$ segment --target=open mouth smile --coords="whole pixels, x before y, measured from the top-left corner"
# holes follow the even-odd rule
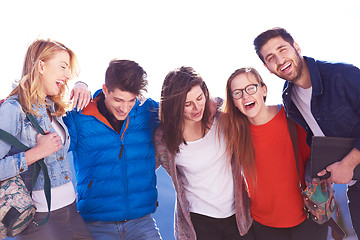
[[[245,110],[246,109],[252,108],[255,104],[255,101],[251,101],[251,102],[244,103]]]
[[[64,81],[62,80],[57,80],[56,83],[59,89],[61,88],[61,87],[64,83]]]
[[[197,113],[192,114],[194,118],[195,117],[196,118],[201,116],[201,111],[200,111]]]
[[[116,109],[116,112],[121,116],[125,116],[127,114],[121,111]]]
[[[282,66],[280,70],[283,72],[287,71],[288,70],[289,70],[292,65],[292,63],[288,62],[290,63],[286,63],[286,64]]]

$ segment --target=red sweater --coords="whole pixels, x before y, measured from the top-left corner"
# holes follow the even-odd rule
[[[303,200],[299,188],[298,180],[299,181],[293,149],[285,115],[283,107],[276,116],[267,123],[259,126],[254,125],[250,125],[254,145],[256,160],[256,169],[257,185],[249,183],[249,189],[251,201],[251,209],[252,217],[258,222],[264,225],[272,227],[293,227],[305,220],[306,216],[303,209]],[[298,155],[300,171],[302,179],[304,178],[304,166],[306,161],[310,156],[310,149],[306,143],[306,132],[301,127],[297,125],[298,139]]]

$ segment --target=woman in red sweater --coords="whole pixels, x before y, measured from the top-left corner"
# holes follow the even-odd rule
[[[327,238],[327,227],[319,225],[311,220],[307,219],[303,207],[303,201],[299,187],[299,182],[294,153],[283,106],[265,106],[267,88],[258,72],[253,68],[243,68],[235,71],[228,80],[226,90],[227,95],[222,122],[227,130],[225,134],[228,148],[234,156],[234,161],[243,168],[248,185],[248,189],[251,202],[251,213],[254,221],[253,225],[256,239],[293,240],[313,239],[319,240]],[[304,183],[304,165],[310,154],[310,150],[306,143],[306,132],[297,124],[298,140],[299,167],[302,179]]]

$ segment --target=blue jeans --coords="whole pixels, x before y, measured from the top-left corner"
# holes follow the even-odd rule
[[[348,189],[347,193],[349,202],[348,202],[353,228],[355,231],[355,232],[359,239],[360,237],[360,180],[359,180],[353,185],[348,187]]]
[[[100,221],[92,222],[85,222],[88,228],[93,236],[94,240],[156,240],[161,240],[161,237],[155,221],[150,215],[146,215],[140,218],[126,221],[122,222],[104,222]]]

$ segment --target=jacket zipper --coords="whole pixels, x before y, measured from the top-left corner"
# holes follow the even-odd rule
[[[122,159],[123,149],[124,151],[124,145],[123,138],[126,130],[127,130],[129,123],[129,116],[127,116],[127,119],[126,124],[121,136],[121,147],[119,155],[119,159],[123,161],[123,167],[124,165],[123,172],[124,170],[123,174],[125,183],[125,191],[127,200],[126,201],[127,206],[126,215],[126,219],[123,220],[128,220],[129,216],[130,209],[128,197],[128,186],[127,175],[127,171],[125,161],[125,159]]]

